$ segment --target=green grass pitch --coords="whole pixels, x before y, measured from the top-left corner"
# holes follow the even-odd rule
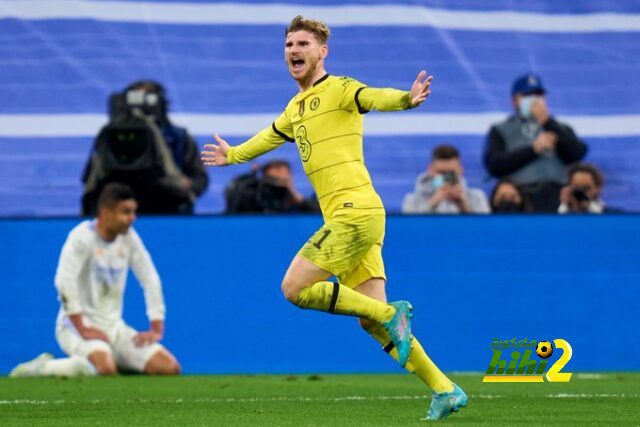
[[[233,376],[189,376],[158,378],[138,376],[64,379],[42,378],[0,379],[0,426],[65,425],[193,425],[362,426],[425,425],[420,419],[425,415],[429,402],[426,389],[419,380],[409,375],[237,375]],[[443,422],[449,425],[524,425],[640,425],[640,373],[575,374],[569,383],[499,384],[481,383],[482,375],[462,374],[451,376],[469,395],[469,405]]]

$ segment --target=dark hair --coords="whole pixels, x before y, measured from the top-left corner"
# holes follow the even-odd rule
[[[499,187],[504,184],[508,184],[511,185],[516,188],[516,189],[521,196],[522,198],[522,194],[520,190],[513,180],[509,178],[502,178],[496,183],[491,192],[489,200],[491,206],[493,207],[496,194]]]
[[[280,159],[276,159],[270,161],[263,166],[262,167],[262,172],[264,175],[267,171],[267,170],[273,167],[278,167],[283,166],[290,170],[291,170],[291,166],[289,162],[285,160]]]
[[[160,83],[156,81],[152,80],[139,80],[132,83],[125,88],[125,91],[134,90],[142,90],[154,92],[161,94],[164,96],[165,92],[164,86]]]
[[[569,172],[569,182],[575,174],[581,172],[590,174],[594,180],[596,185],[601,188],[604,183],[604,178],[603,174],[596,166],[592,164],[582,163],[577,163],[570,167]]]
[[[433,149],[432,154],[432,159],[444,160],[455,159],[459,159],[460,157],[458,150],[452,145],[447,144],[443,144],[438,146]]]
[[[103,189],[98,199],[97,203],[98,211],[103,207],[110,208],[120,201],[126,200],[135,199],[134,193],[130,187],[121,183],[113,182],[107,184]]]
[[[510,185],[514,187],[520,196],[521,200],[519,207],[521,212],[526,213],[533,212],[533,207],[531,202],[528,196],[522,192],[520,188],[512,179],[508,178],[502,178],[496,183],[491,192],[489,200],[490,207],[494,211],[497,206],[495,203],[495,199],[498,190],[500,186],[505,185]]]
[[[305,18],[301,15],[297,15],[292,20],[289,25],[285,30],[285,37],[291,32],[303,30],[313,33],[320,44],[325,45],[330,37],[330,31],[328,27],[324,22]]]

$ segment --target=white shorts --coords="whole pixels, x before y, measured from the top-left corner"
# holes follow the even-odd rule
[[[132,340],[138,332],[121,320],[109,328],[101,328],[109,338],[109,343],[98,339],[85,340],[77,331],[66,315],[56,324],[56,338],[62,350],[69,356],[78,356],[86,358],[95,351],[101,351],[111,354],[119,370],[142,372],[149,359],[160,350],[165,349],[160,343],[153,343],[149,345],[136,346]]]

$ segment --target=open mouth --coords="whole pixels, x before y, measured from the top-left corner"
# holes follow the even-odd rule
[[[299,58],[293,58],[291,61],[291,65],[294,71],[295,70],[299,70],[303,68],[305,63],[305,62],[303,59]]]

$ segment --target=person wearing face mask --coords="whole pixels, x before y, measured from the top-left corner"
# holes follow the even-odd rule
[[[421,173],[416,180],[415,190],[404,197],[402,212],[407,214],[426,213],[451,214],[470,213],[489,213],[490,210],[486,195],[482,190],[468,187],[467,183],[463,175],[463,169],[458,150],[452,145],[445,144],[436,147],[432,153],[432,159],[426,172]]]
[[[523,195],[529,198],[534,212],[556,212],[558,208],[560,191],[568,181],[567,166],[582,159],[587,151],[587,146],[579,140],[572,129],[567,125],[556,120],[550,113],[545,100],[545,89],[539,76],[532,74],[527,74],[515,80],[512,89],[512,100],[515,113],[503,122],[493,125],[488,134],[484,155],[484,164],[491,175],[498,178],[508,177],[519,187]]]
[[[497,183],[492,192],[490,200],[491,204],[491,209],[493,213],[505,214],[514,213],[524,213],[531,212],[531,207],[527,198],[523,196],[517,186],[508,178],[504,178]]]

